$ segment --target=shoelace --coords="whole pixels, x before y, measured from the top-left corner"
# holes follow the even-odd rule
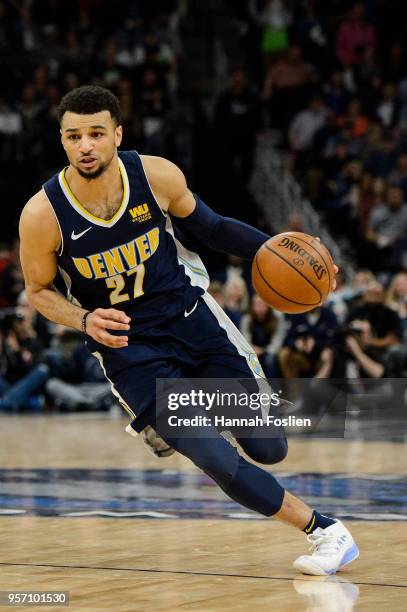
[[[312,533],[307,536],[307,540],[311,543],[310,551],[316,552],[321,555],[328,555],[332,553],[336,553],[339,549],[339,545],[337,541],[337,536],[332,534]]]

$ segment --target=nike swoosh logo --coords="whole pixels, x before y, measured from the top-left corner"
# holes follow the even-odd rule
[[[198,299],[192,309],[188,312],[186,309],[184,312],[184,317],[188,317],[189,316],[193,313],[196,308],[198,304]]]
[[[76,240],[80,238],[85,234],[91,229],[92,229],[92,226],[91,226],[86,229],[78,234],[77,233],[76,235],[74,231],[72,231],[71,238],[72,240]]]

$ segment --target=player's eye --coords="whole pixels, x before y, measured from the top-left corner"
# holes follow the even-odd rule
[[[72,141],[75,141],[79,139],[79,135],[75,134],[72,134],[68,136],[68,139]]]
[[[92,137],[97,139],[98,138],[99,138],[104,135],[103,134],[102,132],[93,132],[91,135]]]

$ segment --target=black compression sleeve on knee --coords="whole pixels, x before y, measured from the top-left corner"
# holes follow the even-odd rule
[[[257,512],[266,516],[271,516],[277,513],[281,509],[284,497],[285,491],[272,474],[248,462],[240,456],[238,469],[233,479],[225,486],[220,485],[224,491],[233,499],[239,503]]]
[[[192,213],[187,217],[183,218],[177,217],[172,217],[175,226],[180,228],[180,230],[191,234],[203,243],[214,250],[225,253],[238,256],[248,260],[252,260],[260,246],[269,239],[268,235],[247,224],[231,218],[219,215],[203,202],[198,196],[194,195],[196,202],[196,207]]]

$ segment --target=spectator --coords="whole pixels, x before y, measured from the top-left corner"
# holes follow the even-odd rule
[[[403,338],[405,347],[407,350],[407,271],[403,271],[395,275],[392,279],[387,291],[385,303],[387,307],[388,307],[395,311],[401,319],[403,328]]]
[[[367,320],[353,318],[349,322],[348,327],[343,330],[339,329],[335,339],[332,363],[332,367],[329,376],[336,379],[343,379],[348,378],[352,379],[365,378],[382,378],[385,374],[385,362],[383,352],[372,344],[372,331],[370,322]]]
[[[395,167],[397,158],[396,141],[394,137],[391,133],[388,132],[383,134],[383,136],[376,146],[367,149],[365,156],[365,168],[375,176],[381,176],[386,178]]]
[[[73,342],[73,350],[68,357],[65,371],[60,371],[61,377],[51,377],[46,384],[47,395],[53,406],[58,409],[71,411],[78,410],[105,410],[110,408],[113,404],[110,384],[106,379],[97,359],[91,354],[83,344],[80,337],[77,337],[77,347]]]
[[[403,245],[405,249],[405,239],[407,235],[407,207],[403,201],[403,194],[401,188],[397,186],[388,186],[386,201],[372,209],[368,219],[366,238],[368,242],[365,252],[365,256],[366,264],[374,270],[384,270],[392,265],[400,265]]]
[[[307,150],[312,144],[315,134],[324,124],[326,116],[326,110],[321,96],[313,96],[306,109],[299,112],[293,119],[289,128],[289,141],[292,148],[295,152],[302,152]]]
[[[318,357],[322,350],[331,344],[334,332],[337,326],[337,319],[334,313],[326,306],[322,306],[305,313],[292,315],[288,315],[287,319],[289,326],[284,343],[285,346],[294,346],[296,338],[300,337],[310,336],[313,340],[313,347],[312,352]]]
[[[261,48],[267,60],[269,60],[269,56],[285,50],[288,45],[288,28],[292,20],[292,15],[285,0],[267,0],[261,12],[259,11],[256,0],[250,0],[249,5],[249,9],[254,20],[262,26],[262,33]]]
[[[285,332],[285,322],[283,314],[270,308],[262,299],[259,295],[255,294],[251,299],[250,310],[242,319],[240,327],[241,331],[254,349],[265,373],[266,377],[270,377],[272,374],[273,363],[276,356],[282,345]]]
[[[341,115],[344,113],[349,101],[350,93],[344,83],[342,74],[339,70],[335,70],[330,76],[328,81],[323,88],[324,99],[325,105],[337,115]]]
[[[399,104],[397,98],[397,92],[395,84],[391,82],[387,82],[384,87],[382,95],[376,109],[376,114],[385,128],[393,128],[399,123]]]
[[[314,65],[318,68],[320,73],[326,74],[333,62],[330,51],[328,27],[328,23],[318,5],[318,0],[309,0],[304,3],[304,14],[299,16],[293,26],[295,38],[299,43],[304,52],[304,56]]]
[[[0,162],[19,157],[19,142],[17,138],[21,135],[23,126],[21,115],[3,99],[0,96],[0,136],[1,140],[0,147]]]
[[[375,48],[376,44],[376,34],[375,27],[370,23],[365,20],[365,11],[363,3],[357,2],[350,10],[347,17],[343,22],[338,31],[336,43],[336,52],[338,58],[345,68],[357,63],[360,59],[360,53],[362,49],[368,46]]]
[[[326,302],[326,306],[332,310],[336,316],[339,323],[342,324],[345,320],[348,314],[349,308],[349,302],[353,296],[353,291],[351,286],[346,283],[346,279],[343,271],[340,270],[336,276],[336,287],[334,292],[330,293]]]
[[[0,293],[5,304],[9,306],[15,306],[19,295],[24,290],[24,281],[21,268],[19,256],[19,241],[17,238],[14,242],[10,251],[10,257],[7,264],[4,268],[0,280]]]
[[[369,124],[369,120],[367,116],[363,114],[360,100],[354,96],[349,102],[344,115],[338,117],[338,125],[342,126],[346,126],[350,128],[354,138],[358,138],[366,134]]]
[[[331,230],[335,234],[346,232],[351,238],[355,239],[355,235],[354,231],[358,227],[351,221],[358,215],[359,203],[361,188],[360,184],[362,179],[363,167],[362,161],[358,159],[352,159],[345,164],[338,176],[327,184],[327,193],[330,195],[325,204],[325,214]]]
[[[241,317],[241,313],[234,310],[229,310],[226,305],[225,300],[225,292],[224,287],[221,282],[217,281],[212,281],[209,286],[208,291],[210,294],[216,301],[235,325],[239,328]]]
[[[397,160],[397,166],[390,174],[388,178],[389,182],[394,185],[398,185],[401,189],[403,193],[403,198],[406,203],[407,201],[407,153],[402,153]]]
[[[229,255],[227,259],[227,263],[225,267],[215,272],[212,276],[214,281],[218,281],[224,285],[231,280],[237,277],[242,278],[245,282],[247,289],[251,288],[251,269],[243,259],[237,256]]]
[[[352,280],[351,285],[351,293],[349,301],[349,311],[359,305],[363,302],[363,297],[365,293],[368,286],[371,282],[376,280],[374,275],[372,271],[367,269],[359,269],[355,274]]]
[[[43,346],[31,325],[30,317],[15,313],[7,316],[3,321],[3,361],[7,365],[3,366],[3,393],[0,399],[0,408],[7,410],[20,410],[27,407],[40,409],[40,400],[38,395],[42,390],[49,375],[49,369],[40,359]]]
[[[263,98],[270,106],[270,111],[271,123],[276,126],[285,130],[294,114],[302,108],[308,99],[312,87],[317,82],[318,78],[314,68],[303,60],[301,48],[297,46],[291,46],[285,55],[274,64],[269,67],[265,79],[263,91]]]
[[[385,201],[385,194],[387,190],[387,185],[385,181],[382,177],[373,177],[369,172],[365,172],[362,178],[358,209],[358,214],[360,234],[366,236],[368,220],[372,210]]]
[[[232,73],[230,86],[218,99],[215,111],[215,128],[219,143],[223,150],[224,162],[232,158],[236,170],[246,178],[250,176],[253,160],[256,133],[260,127],[259,118],[259,102],[258,97],[250,85],[245,72],[241,69],[237,69]]]
[[[380,351],[370,346],[371,334],[371,326],[369,321],[353,319],[346,328],[339,328],[335,335],[333,348],[326,348],[321,356],[321,366],[313,381],[305,389],[303,404],[306,412],[320,410],[322,406],[330,412],[339,413],[346,413],[347,399],[346,394],[364,394],[372,390],[372,384],[365,379],[375,380],[382,379],[386,374],[386,367],[383,355]],[[376,383],[374,387],[377,394],[382,388]],[[388,401],[390,396],[383,393],[383,397]],[[390,397],[396,397],[393,389]],[[372,403],[371,398],[369,402],[370,407]]]
[[[372,281],[367,287],[364,295],[362,304],[352,309],[348,317],[348,321],[359,320],[365,320],[369,321],[371,328],[371,336],[367,345],[372,348],[381,352],[384,357],[387,375],[391,377],[397,378],[402,376],[403,368],[403,352],[400,345],[403,331],[400,317],[395,311],[385,305],[385,295],[383,286],[376,281]]]
[[[273,377],[286,379],[287,383],[281,385],[284,389],[284,397],[290,401],[300,400],[303,395],[303,389],[298,379],[305,378],[312,378],[316,376],[320,369],[320,360],[315,353],[315,339],[310,333],[307,325],[298,325],[292,335],[292,343],[288,346],[283,346],[278,353],[275,366],[273,372]],[[324,358],[330,355],[330,349],[324,349],[321,354]]]
[[[236,277],[228,280],[224,286],[225,306],[228,312],[235,324],[239,327],[242,315],[247,311],[249,304],[249,298],[246,284],[242,277]]]

